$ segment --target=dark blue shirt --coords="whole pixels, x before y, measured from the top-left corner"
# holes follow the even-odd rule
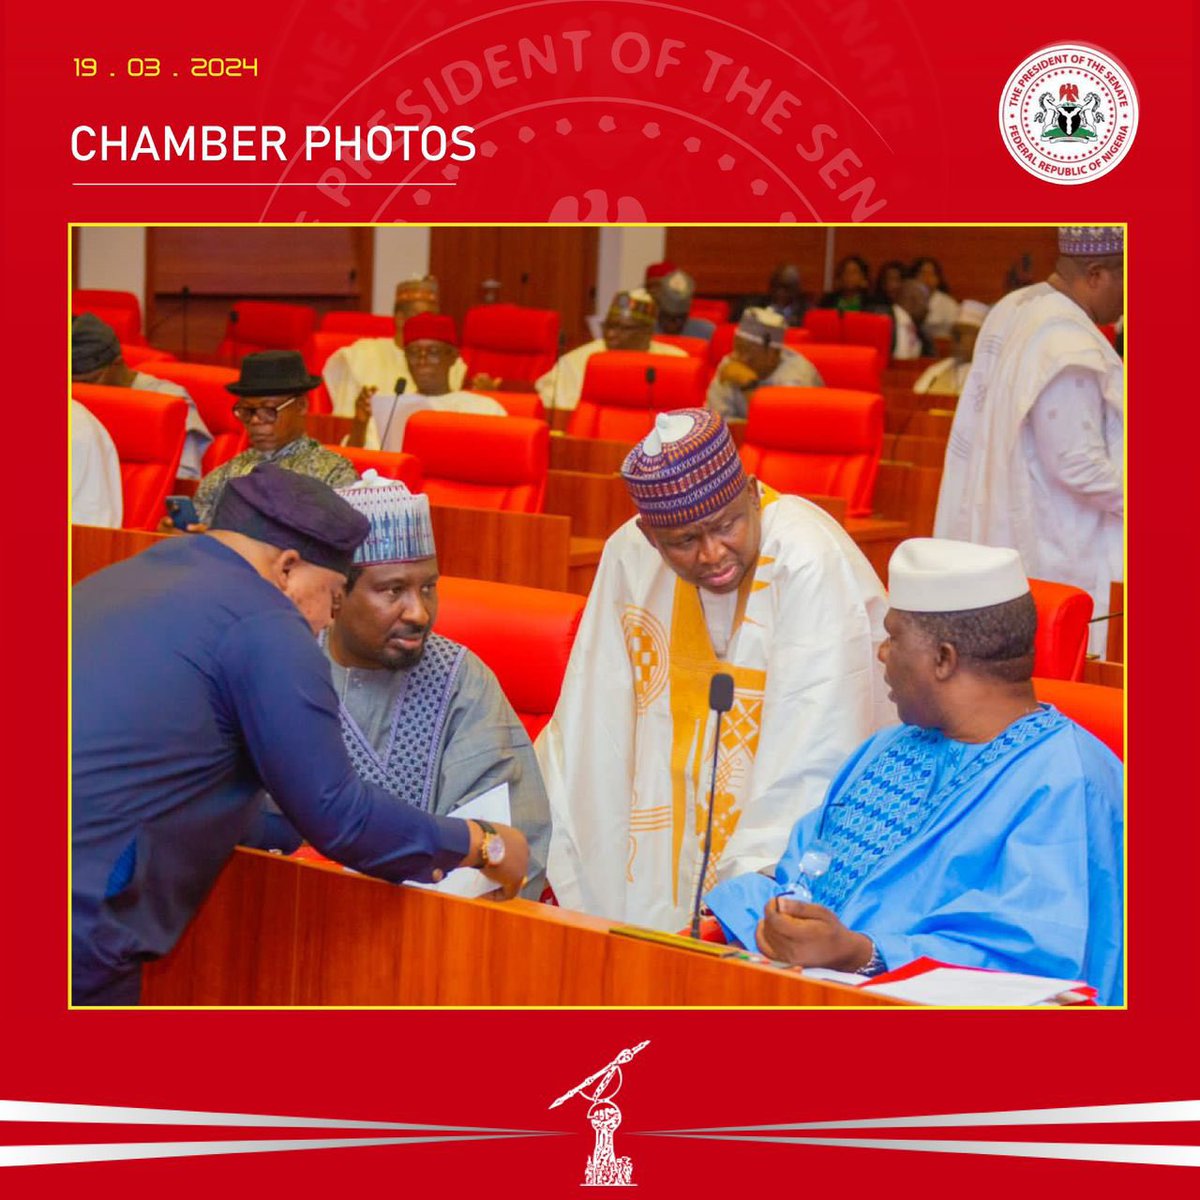
[[[266,787],[291,823],[321,852],[360,871],[391,880],[422,877],[457,866],[469,849],[466,822],[421,812],[362,782],[346,757],[327,663],[305,621],[289,599],[264,579],[239,555],[209,536],[172,538],[84,580],[73,589],[73,978],[76,1000],[171,949],[255,815],[258,789]]]

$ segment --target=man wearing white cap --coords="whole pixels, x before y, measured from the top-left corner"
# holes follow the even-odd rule
[[[873,736],[843,764],[821,807],[801,818],[772,877],[751,874],[716,886],[706,900],[730,938],[784,961],[870,975],[928,956],[947,963],[1087,981],[1105,1004],[1121,1003],[1123,954],[1122,765],[1109,748],[1047,704],[1038,704],[1031,684],[1037,612],[1016,551],[935,539],[912,539],[900,545],[891,559],[887,639],[879,653],[903,723]]]
[[[797,812],[816,806],[838,766],[856,744],[895,717],[876,660],[886,603],[880,582],[863,555],[834,519],[800,497],[780,495],[746,475],[724,420],[702,408],[659,414],[654,429],[626,458],[621,471],[639,513],[608,539],[571,654],[555,715],[535,744],[554,816],[548,876],[561,905],[668,931],[687,926],[700,881],[715,732],[708,691],[714,674],[728,673],[734,680],[734,705],[722,723],[713,812],[713,839],[704,885],[777,862]]]
[[[502,783],[508,784],[512,823],[526,834],[531,849],[524,895],[536,899],[542,892],[550,824],[547,798],[531,742],[491,670],[468,648],[432,632],[438,610],[438,568],[428,498],[368,470],[361,482],[337,493],[371,521],[370,533],[355,552],[344,599],[323,646],[329,661],[345,745],[357,774],[419,810],[450,816],[465,802]]]
[[[938,361],[924,371],[913,384],[913,393],[958,397],[961,393],[970,370],[978,334],[990,307],[975,300],[965,300],[957,307],[957,313],[950,329],[953,345],[952,356]]]
[[[959,403],[949,439],[935,525],[936,535],[1017,549],[1031,576],[1079,586],[1092,594],[1096,613],[1108,613],[1110,582],[1123,579],[1123,364],[1098,327],[1116,320],[1123,312],[1124,233],[1122,227],[1063,227],[1058,232],[1059,258],[1049,280],[1010,293],[994,306],[979,332],[974,361]],[[1108,633],[1103,621],[1092,627],[1090,650],[1101,653]]]
[[[686,356],[686,352],[677,346],[653,340],[658,313],[657,303],[645,289],[616,292],[602,326],[602,336],[575,348],[560,357],[552,368],[535,381],[535,389],[547,410],[573,411],[579,404],[589,359],[595,354],[613,350],[643,352],[679,357]]]
[[[740,319],[731,350],[720,362],[708,389],[706,400],[708,408],[726,418],[746,418],[752,392],[760,386],[820,387],[823,381],[817,369],[801,354],[784,344],[784,336],[787,325],[784,316],[770,308],[748,308]]]

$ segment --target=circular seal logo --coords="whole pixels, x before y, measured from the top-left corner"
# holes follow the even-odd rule
[[[1020,165],[1034,175],[1058,184],[1081,184],[1099,178],[1117,166],[1133,144],[1139,107],[1131,79],[1117,60],[1099,48],[1078,44],[1048,46],[1029,57],[1010,75],[999,104],[999,126],[1005,146]]]

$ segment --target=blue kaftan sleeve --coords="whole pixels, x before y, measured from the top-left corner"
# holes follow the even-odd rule
[[[879,747],[900,731],[900,727],[882,731],[864,742],[843,765],[831,783],[824,802],[793,825],[785,853],[775,868],[773,877],[758,873],[748,873],[719,883],[705,896],[705,901],[720,923],[727,939],[752,950],[756,947],[756,929],[770,899],[787,891],[799,875],[799,864],[806,848],[816,837],[822,815],[831,797],[836,797],[872,758]]]
[[[448,870],[458,865],[469,850],[469,831],[464,821],[426,813],[396,801],[381,790],[361,781],[349,762],[342,738],[328,665],[298,612],[274,611],[242,620],[232,627],[219,648],[221,698],[241,730],[257,775],[287,818],[319,852],[364,873],[396,881],[411,878],[428,879],[433,868]]]

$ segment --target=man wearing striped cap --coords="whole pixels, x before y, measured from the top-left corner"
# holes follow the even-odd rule
[[[359,776],[406,803],[428,812],[450,816],[463,804],[499,784],[508,784],[512,823],[526,833],[531,849],[524,895],[536,899],[543,889],[549,822],[546,795],[529,737],[491,670],[469,648],[433,633],[438,609],[438,569],[428,496],[411,494],[401,482],[383,479],[369,469],[361,482],[337,493],[370,521],[370,532],[355,554],[342,605],[322,644],[329,662],[346,749]]]
[[[1031,577],[1075,585],[1091,593],[1097,614],[1109,613],[1110,582],[1123,579],[1123,453],[1124,365],[1098,326],[1114,323],[1123,313],[1124,230],[1118,226],[1060,227],[1056,268],[1046,281],[1011,292],[992,308],[978,334],[973,362],[958,405],[948,445],[935,525],[936,536],[1017,549]],[[1105,622],[1092,626],[1090,651],[1102,653],[1108,633]]]
[[[724,671],[735,679],[734,706],[721,724],[711,858],[705,884],[776,863],[797,813],[815,807],[842,759],[857,743],[894,718],[876,658],[886,606],[883,589],[864,556],[832,517],[799,497],[779,495],[745,474],[724,420],[707,410],[687,409],[659,415],[651,433],[631,451],[621,470],[639,513],[608,540],[580,627],[554,717],[535,745],[550,799],[553,829],[547,874],[561,905],[669,931],[686,926],[700,879],[715,720],[707,705],[711,677]]]

